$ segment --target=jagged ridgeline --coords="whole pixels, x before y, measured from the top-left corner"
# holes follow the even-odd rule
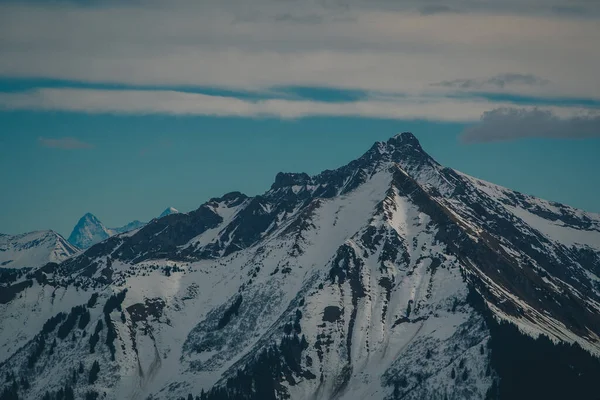
[[[383,399],[438,400],[489,399],[598,399],[600,368],[600,216],[512,191],[441,166],[423,150],[414,135],[404,132],[385,142],[378,142],[361,157],[340,168],[314,176],[298,173],[279,173],[269,191],[253,198],[237,192],[214,198],[190,213],[168,213],[134,231],[116,234],[63,261],[33,265],[24,270],[0,269],[0,399]]]

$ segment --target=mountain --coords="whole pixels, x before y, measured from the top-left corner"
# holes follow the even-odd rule
[[[139,399],[290,399],[598,399],[597,382],[600,366],[600,216],[526,195],[444,168],[428,155],[411,133],[403,133],[373,145],[363,156],[337,169],[311,176],[301,173],[278,173],[269,191],[252,198],[236,191],[210,200],[192,212],[173,214],[153,220],[139,230],[113,236],[58,264],[52,262],[0,290],[0,370],[6,395],[36,398],[68,393],[76,398]]]
[[[160,214],[159,218],[165,217],[165,216],[178,213],[180,212],[176,209],[172,207],[169,207]]]
[[[0,234],[0,268],[9,269],[16,269],[36,267],[41,266],[50,262],[60,262],[76,254],[79,250],[68,242],[59,234],[50,230],[45,231],[38,231],[16,235],[10,235]]]
[[[82,249],[86,249],[112,236],[138,229],[145,225],[147,223],[135,220],[121,227],[113,228],[106,228],[92,213],[86,213],[78,222],[71,233],[68,240],[70,243]],[[175,213],[179,213],[179,211],[172,207],[169,207],[160,214],[159,218]]]
[[[135,220],[122,227],[116,228],[106,228],[92,213],[86,213],[78,222],[71,233],[68,239],[68,242],[80,248],[85,249],[110,237],[116,234],[130,231],[141,227],[145,225],[145,223]]]
[[[142,222],[138,220],[135,220],[121,227],[115,228],[109,228],[108,230],[110,234],[111,232],[111,236],[114,235],[131,231],[140,228],[146,224],[145,222]]]

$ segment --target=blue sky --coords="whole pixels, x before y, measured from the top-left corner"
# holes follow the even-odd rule
[[[584,0],[569,2],[570,12],[558,1],[497,2],[452,0],[439,7],[423,8],[422,2],[379,0],[367,3],[348,0],[333,6],[316,1],[259,0],[251,10],[240,1],[199,3],[182,0],[167,9],[158,2],[58,2],[0,1],[0,124],[0,232],[13,233],[52,228],[66,236],[83,213],[92,212],[109,226],[120,226],[134,219],[149,220],[169,205],[188,212],[210,198],[235,189],[251,195],[266,191],[278,171],[303,171],[311,174],[340,166],[366,151],[373,143],[403,131],[413,131],[425,149],[442,164],[511,188],[600,213],[600,112],[600,56],[595,48],[600,40],[600,7]]]

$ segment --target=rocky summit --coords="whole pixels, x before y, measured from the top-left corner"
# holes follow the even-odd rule
[[[340,168],[311,176],[301,173],[279,173],[269,191],[252,198],[236,191],[210,200],[191,213],[170,213],[133,231],[116,234],[67,259],[38,264],[2,283],[0,290],[0,398],[51,399],[387,399],[597,399],[600,360],[600,216],[512,191],[442,166],[424,151],[413,134],[403,133],[373,145],[363,156]]]

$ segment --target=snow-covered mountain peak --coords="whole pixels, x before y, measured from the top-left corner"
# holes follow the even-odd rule
[[[101,223],[99,219],[89,212],[82,216],[75,226],[68,239],[69,242],[83,249],[88,248],[94,244],[99,242],[111,236],[111,232]]]
[[[378,171],[384,170],[398,164],[407,171],[418,170],[432,172],[429,170],[439,168],[438,164],[422,149],[418,139],[411,133],[405,132],[395,136],[384,142],[377,142],[359,158],[335,170],[326,170],[317,175],[313,176],[303,173],[281,172],[277,174],[270,190],[275,192],[285,189],[291,189],[298,193],[302,190],[306,190],[316,196],[323,197],[328,197],[354,189],[363,183]]]
[[[416,137],[412,132],[403,132],[395,135],[389,139],[388,139],[387,143],[395,146],[404,145],[410,145],[421,149],[420,143]]]
[[[96,216],[89,212],[88,212],[82,216],[78,221],[75,227],[76,228],[82,229],[86,228],[90,229],[93,227],[97,227],[101,228],[104,226]]]
[[[100,223],[100,222],[97,217],[93,214],[89,212],[87,212],[81,217],[79,222],[90,223]]]
[[[169,207],[163,211],[159,216],[159,218],[160,218],[164,217],[168,215],[175,214],[179,213],[179,211],[173,207]]]

